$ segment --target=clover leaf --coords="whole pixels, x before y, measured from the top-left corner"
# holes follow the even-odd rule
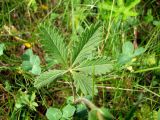
[[[31,49],[29,49],[27,50],[26,51],[23,55],[22,58],[23,60],[22,65],[22,69],[26,71],[28,71],[36,75],[39,75],[41,73],[40,60],[38,56],[33,54],[32,50]]]
[[[72,117],[76,109],[75,107],[69,104],[68,105],[64,107],[62,111],[63,111],[63,117],[67,119],[68,118]]]
[[[145,49],[142,47],[135,49],[134,50],[134,45],[130,42],[128,41],[124,43],[122,47],[122,52],[119,57],[118,59],[118,63],[121,64],[125,64],[131,61],[132,59],[133,58],[140,55],[141,54],[145,52]]]
[[[57,120],[61,119],[62,115],[62,112],[57,108],[55,108],[51,107],[47,109],[46,115],[48,119],[49,120]]]
[[[77,109],[73,106],[69,104],[67,104],[62,110],[62,112],[60,109],[51,107],[47,109],[46,116],[48,119],[49,120],[67,120],[65,119],[69,120],[71,119],[71,118],[74,114],[76,110]]]

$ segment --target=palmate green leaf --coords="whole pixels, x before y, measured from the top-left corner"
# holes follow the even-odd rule
[[[47,85],[54,81],[56,78],[61,76],[67,71],[65,70],[52,70],[45,72],[41,74],[41,75],[37,77],[34,83],[34,87],[39,88]]]
[[[73,66],[78,63],[82,61],[89,56],[92,52],[99,44],[103,40],[102,37],[103,36],[102,27],[99,27],[99,25],[95,25],[95,26],[92,25],[91,27],[87,29],[82,33],[80,37],[79,42],[76,43],[73,49],[73,56],[72,60],[73,62]]]
[[[111,64],[107,64],[107,60],[103,58],[97,58],[99,59],[87,60],[81,63],[80,64],[78,67],[77,65],[75,69],[72,70],[76,70],[82,72],[86,74],[93,75],[91,74],[99,75],[104,74],[111,71],[113,67]]]
[[[40,27],[40,34],[42,46],[43,46],[45,51],[48,53],[51,58],[55,59],[64,65],[66,65],[67,59],[67,49],[65,44],[64,41],[63,37],[59,35],[59,34],[56,29],[51,27],[52,26],[42,25]]]
[[[73,77],[75,86],[76,86],[76,90],[78,93],[79,89],[80,89],[84,95],[92,95],[93,91],[94,90],[95,92],[96,94],[97,90],[96,88],[95,85],[93,90],[93,86],[92,79],[89,75],[88,77],[87,75],[80,72],[72,72]]]

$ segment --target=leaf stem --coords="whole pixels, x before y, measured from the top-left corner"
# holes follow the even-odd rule
[[[104,119],[101,113],[99,108],[92,103],[92,102],[85,98],[77,98],[79,99],[75,100],[74,104],[83,103],[92,110],[97,110],[97,116],[99,120],[104,120]]]
[[[76,100],[75,96],[76,96],[75,92],[76,93],[74,85],[74,81],[72,77],[71,72],[69,72],[70,79],[71,81],[71,86],[70,84],[71,87],[74,100],[75,101]]]
[[[87,99],[85,98],[79,98],[75,100],[74,104],[83,103],[87,106],[92,110],[94,110],[98,109],[97,106],[96,106],[91,102]]]

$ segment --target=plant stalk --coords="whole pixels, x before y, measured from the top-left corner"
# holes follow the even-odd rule
[[[85,98],[80,98],[76,100],[75,99],[74,104],[83,103],[92,110],[96,110],[97,112],[97,116],[99,120],[104,120],[103,116],[102,115],[99,110],[99,108],[92,103],[92,102]]]

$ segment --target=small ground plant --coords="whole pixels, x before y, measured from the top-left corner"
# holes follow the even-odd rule
[[[56,59],[60,65],[60,69],[49,70],[49,71],[43,73],[39,76],[37,78],[34,83],[35,88],[40,88],[49,84],[54,81],[58,78],[65,75],[69,78],[67,79],[69,83],[72,88],[72,93],[75,101],[77,92],[78,94],[80,89],[84,95],[92,95],[96,94],[97,89],[92,78],[93,75],[101,75],[111,71],[112,67],[112,65],[108,63],[107,59],[106,58],[102,56],[101,58],[99,55],[94,52],[103,39],[103,32],[102,27],[101,27],[97,24],[98,25],[93,25],[85,30],[80,36],[78,41],[74,42],[73,47],[69,48],[65,43],[64,38],[60,35],[59,34],[56,29],[51,27],[44,24],[40,26],[40,32],[41,42],[44,49],[53,60]],[[51,109],[54,110],[56,109]],[[76,88],[76,92],[75,91]]]
[[[0,82],[0,120],[91,120],[160,120],[160,115],[160,53],[160,4],[159,0],[0,0]]]

